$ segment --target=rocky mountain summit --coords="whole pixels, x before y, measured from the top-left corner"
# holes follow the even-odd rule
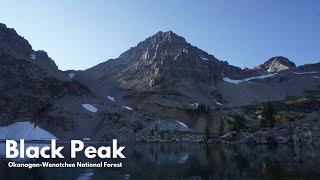
[[[281,56],[272,58],[262,65],[254,69],[242,69],[220,60],[187,42],[184,38],[170,31],[166,32],[159,32],[121,54],[118,58],[109,60],[83,71],[68,70],[63,73],[45,51],[34,51],[26,39],[17,34],[15,30],[7,28],[4,24],[0,24],[0,125],[5,126],[22,121],[30,121],[60,139],[82,138],[106,141],[116,138],[122,141],[178,141],[199,142],[208,141],[208,133],[214,137],[235,130],[239,125],[235,118],[237,114],[243,115],[247,120],[244,126],[247,128],[258,129],[262,120],[259,107],[253,110],[242,110],[248,106],[258,106],[262,103],[270,101],[280,102],[289,97],[301,97],[293,103],[304,103],[296,105],[286,105],[287,101],[278,106],[280,119],[286,117],[305,118],[302,114],[313,113],[317,119],[315,109],[307,112],[303,110],[312,105],[318,105],[317,95],[303,96],[306,91],[318,89],[320,84],[320,63],[296,67],[294,63]]]
[[[92,72],[100,71],[105,74],[107,70],[113,72],[118,81],[122,82],[123,86],[128,88],[153,89],[157,87],[163,87],[182,78],[188,81],[193,81],[207,83],[211,83],[217,80],[221,80],[224,75],[231,77],[239,76],[239,78],[248,76],[254,74],[253,72],[244,71],[240,68],[228,64],[227,62],[218,60],[214,56],[207,53],[188,43],[184,38],[179,36],[171,31],[165,32],[161,32],[161,31],[141,42],[136,46],[123,53],[116,59],[109,60],[105,62],[87,70],[87,71]]]
[[[260,71],[270,73],[278,72],[290,69],[296,67],[295,63],[286,58],[282,56],[275,56],[277,57],[273,57],[267,61],[263,64],[256,67],[253,69]]]

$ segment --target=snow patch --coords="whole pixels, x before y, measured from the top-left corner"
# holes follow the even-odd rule
[[[272,73],[274,74],[269,74],[255,77],[250,77],[252,78],[243,79],[246,81],[248,81],[256,79],[264,79],[272,77],[278,74],[276,73]]]
[[[316,76],[312,76],[315,77],[313,78],[320,79],[320,77]]]
[[[208,59],[209,58],[201,57],[200,56],[201,59],[207,61]]]
[[[68,73],[69,76],[72,80],[75,76],[75,73]]]
[[[192,104],[191,105],[191,106],[195,106],[197,108],[198,107],[198,103],[194,103]]]
[[[46,140],[57,139],[56,137],[47,131],[42,129],[38,126],[33,123],[27,121],[25,122],[17,122],[11,125],[3,127],[0,127],[0,139],[4,139],[2,140],[8,139],[17,140],[21,139],[30,140]]]
[[[30,57],[32,60],[36,60],[37,59],[36,55],[32,53],[31,55],[30,53]]]
[[[223,106],[223,104],[219,102],[214,102],[218,105]]]
[[[112,101],[115,101],[115,98],[111,96],[107,96],[108,99]]]
[[[91,141],[91,139],[89,138],[83,138],[83,141]]]
[[[134,110],[130,107],[126,106],[121,106],[124,108],[131,111]]]
[[[241,83],[250,81],[256,79],[264,79],[272,77],[276,75],[278,73],[272,73],[274,74],[270,74],[254,77],[252,77],[240,80],[233,80],[227,77],[225,77],[222,79],[226,82],[235,84],[239,84]]]
[[[231,131],[233,132],[229,132],[221,136],[221,138],[228,138],[233,136],[236,135],[236,131]]]
[[[86,109],[91,112],[95,113],[99,110],[97,108],[90,104],[82,104],[82,106]]]
[[[225,77],[222,79],[226,82],[234,84],[238,84],[243,82],[243,80],[233,80],[227,77]]]
[[[185,124],[179,121],[176,121],[182,126],[187,128],[189,127]]]
[[[308,72],[295,72],[293,73],[299,75],[310,74],[315,74],[319,73],[315,71],[312,71]]]

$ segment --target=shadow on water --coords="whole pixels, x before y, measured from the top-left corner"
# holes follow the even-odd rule
[[[2,155],[0,167],[0,179],[22,179],[26,180],[30,179],[34,180],[39,179],[135,179],[151,179],[155,180],[160,179],[223,179],[320,179],[320,154],[318,148],[306,145],[302,146],[276,145],[278,146],[254,145],[229,145],[207,144],[167,143],[156,143],[142,144],[137,144],[127,144],[124,152],[126,159],[107,160],[101,159],[87,159],[84,155],[80,156],[76,159],[52,159],[48,160],[42,159],[36,161],[65,162],[90,162],[95,163],[103,161],[119,163],[117,162],[122,162],[124,168],[35,168],[31,169],[23,168],[8,168],[7,161]],[[66,157],[69,153],[69,144],[63,144],[65,148],[63,153]],[[4,144],[0,145],[0,152],[4,152]],[[98,147],[105,144],[98,144],[89,144]],[[23,160],[27,162],[31,160]],[[30,162],[37,162],[33,160]]]

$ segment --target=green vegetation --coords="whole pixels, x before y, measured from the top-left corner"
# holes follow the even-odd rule
[[[314,98],[318,100],[320,100],[320,90],[308,90],[305,92],[307,97],[310,98]]]
[[[160,132],[160,136],[163,141],[165,139],[164,134],[164,132]]]
[[[286,98],[285,101],[286,104],[302,104],[307,102],[308,100],[308,98],[304,97],[294,96],[290,96]]]
[[[207,140],[212,138],[211,133],[211,132],[208,126],[206,124],[205,131],[205,141],[207,141]]]
[[[242,129],[245,128],[246,119],[245,118],[243,115],[236,114],[233,118],[234,118],[234,130],[238,132]]]
[[[295,119],[295,117],[293,115],[289,114],[280,114],[275,116],[275,121],[281,123],[289,122],[293,122]]]
[[[203,104],[199,104],[197,108],[197,112],[199,113],[208,114],[211,110],[210,111],[210,106],[208,105]]]
[[[221,120],[219,128],[219,134],[222,135],[224,134],[224,122],[225,121]]]
[[[307,90],[306,92],[305,90],[305,95],[303,96],[290,96],[286,97],[284,101],[285,101],[286,104],[301,104],[305,103],[309,101],[320,101],[320,90]]]
[[[199,104],[196,109],[184,109],[185,112],[188,113],[189,116],[198,116],[204,114],[209,114],[211,112],[211,108],[210,105],[200,104]]]
[[[302,119],[306,117],[306,113],[319,112],[320,106],[320,85],[319,89],[311,90],[304,91],[304,95],[300,96],[290,96],[286,97],[283,101],[273,101],[257,104],[241,106],[241,109],[244,114],[252,116],[260,116],[263,118],[260,123],[260,127],[271,127],[278,123],[284,123]],[[235,128],[236,129],[239,127]]]
[[[290,114],[279,114],[275,116],[275,120],[277,123],[281,123],[292,122],[296,120],[302,119],[306,116],[303,114],[296,114],[298,115]]]
[[[240,107],[242,108],[241,109],[245,111],[243,112],[247,113],[245,114],[252,113],[256,112],[259,108],[259,106],[255,105],[245,105]]]
[[[262,117],[264,118],[261,122],[261,126],[264,127],[269,127],[269,126],[273,127],[275,123],[275,119],[276,111],[273,104],[270,102],[266,102],[268,103],[263,103],[262,112]]]

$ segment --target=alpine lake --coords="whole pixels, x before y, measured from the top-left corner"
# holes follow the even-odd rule
[[[79,153],[76,159],[70,159],[70,143],[60,143],[65,147],[62,153],[67,156],[63,159],[5,159],[5,141],[0,144],[0,179],[34,180],[41,179],[57,180],[60,179],[77,179],[81,180],[92,179],[109,179],[113,180],[122,179],[139,179],[155,180],[166,179],[170,180],[181,179],[193,180],[228,179],[320,179],[320,148],[307,145],[274,145],[222,144],[173,143],[119,143],[119,146],[126,146],[122,153],[127,157],[124,159],[104,159],[98,158],[88,159],[83,153]],[[31,168],[23,167],[9,167],[9,162],[22,163],[41,163],[45,162],[54,163],[68,163],[97,164],[102,163],[119,164],[123,167],[92,167],[88,166],[68,168],[56,167],[48,167],[50,168],[38,167]],[[107,143],[87,142],[85,146],[91,146],[98,147],[108,145]],[[26,146],[40,146],[49,145],[44,143],[28,142]]]

